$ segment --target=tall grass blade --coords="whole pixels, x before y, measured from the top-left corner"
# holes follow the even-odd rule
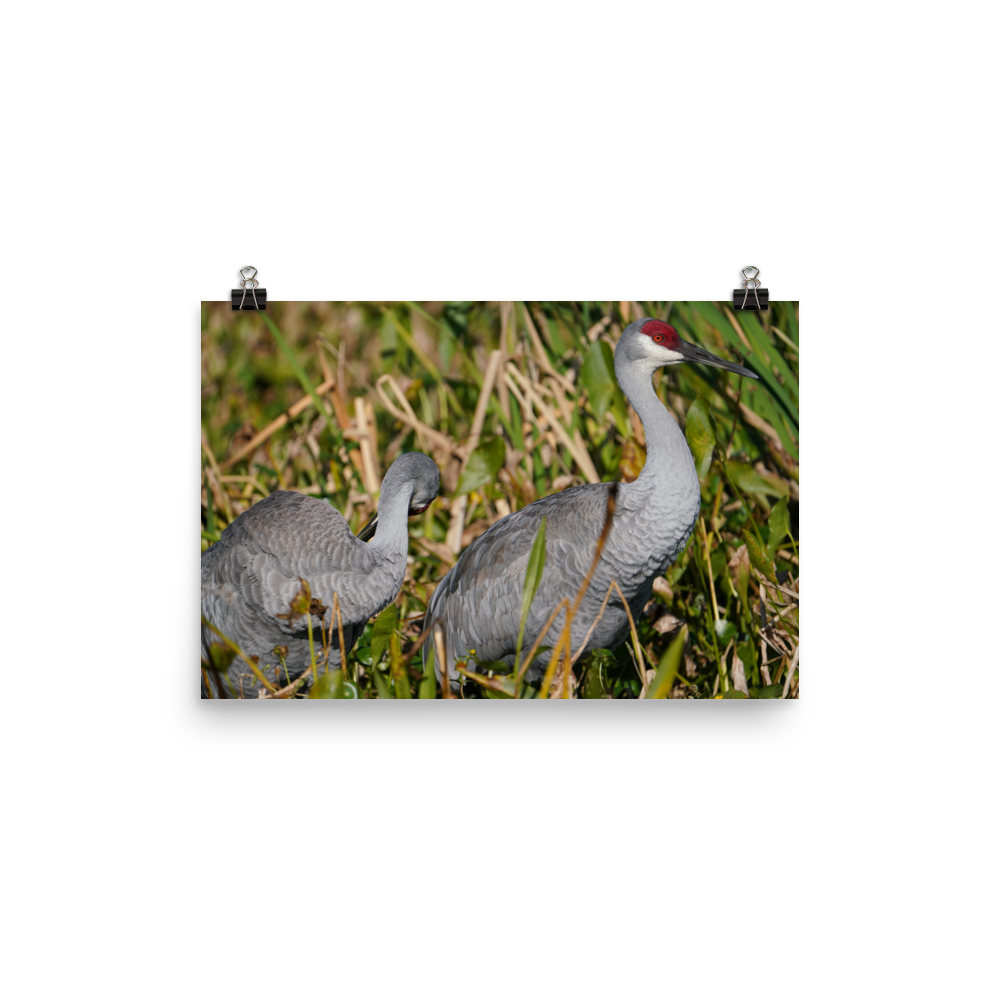
[[[371,645],[372,667],[376,668],[389,646],[391,637],[395,632],[397,625],[397,609],[394,602],[385,608],[378,616],[373,627]]]
[[[411,699],[412,695],[407,672],[403,665],[398,635],[394,631],[389,638],[390,669],[395,693],[397,699]]]
[[[779,547],[789,533],[789,517],[787,503],[787,497],[783,496],[772,509],[768,520],[769,534],[767,549],[768,555],[773,562],[776,556]]]
[[[770,367],[780,356],[776,349],[768,345],[759,324],[746,322],[746,314],[740,314],[744,321],[741,326],[754,349],[750,366],[767,385],[772,394],[787,410],[797,424],[799,419],[798,408],[790,393],[788,385],[783,386]],[[797,392],[797,383],[785,365],[783,375],[793,381]],[[738,322],[732,312],[726,307],[726,313],[734,324]]]
[[[418,699],[434,699],[436,694],[436,682],[433,667],[425,645],[424,649],[423,666],[423,675],[418,687]]]
[[[546,550],[545,545],[546,517],[543,516],[532,546],[526,570],[523,592],[518,636],[516,645],[514,675],[518,676],[520,672],[522,647],[525,628],[528,614],[544,572]]]
[[[384,678],[378,669],[373,667],[372,672],[374,683],[380,699],[391,700],[395,697],[388,683]]]
[[[751,565],[773,583],[778,583],[773,563],[769,557],[765,548],[760,545],[757,538],[744,528],[743,537],[746,543]]]
[[[740,312],[739,320],[744,330],[757,351],[766,358],[767,364],[775,366],[784,382],[783,386],[793,402],[797,404],[799,395],[798,380],[776,346],[769,343],[763,328],[752,313]],[[797,407],[791,412],[798,419]]]
[[[669,697],[683,657],[683,652],[687,637],[687,627],[682,627],[661,658],[658,667],[657,672],[648,694],[649,699],[664,699]]]

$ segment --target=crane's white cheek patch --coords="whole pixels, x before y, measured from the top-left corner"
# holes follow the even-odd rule
[[[681,362],[685,360],[684,355],[661,345],[649,341],[647,345],[647,356],[658,365],[663,365],[677,363]]]
[[[680,352],[676,352],[665,348],[662,348],[657,352],[668,360],[664,363],[677,363],[685,360],[684,356]]]

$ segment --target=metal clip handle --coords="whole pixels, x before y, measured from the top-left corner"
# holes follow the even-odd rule
[[[745,290],[744,300],[742,307],[745,310],[749,291],[749,282],[753,282],[753,287],[758,311],[761,307],[757,295],[757,290],[762,282],[758,278],[760,271],[756,266],[751,265],[742,269],[741,273],[743,274],[744,279],[742,283]],[[754,274],[749,276],[747,272],[753,270]]]
[[[250,283],[255,309],[259,308],[257,303],[256,292],[259,282],[256,278],[257,268],[253,266],[245,266],[240,269],[239,273],[241,276],[240,283],[243,288],[243,296],[241,300],[240,309],[244,308],[245,297],[248,283]],[[249,276],[244,273],[248,271],[253,272]]]

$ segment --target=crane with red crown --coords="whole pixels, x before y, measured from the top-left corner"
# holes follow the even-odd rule
[[[553,648],[565,625],[567,612],[591,569],[602,533],[605,540],[590,584],[571,619],[570,632],[573,660],[593,648],[614,648],[628,636],[629,623],[623,597],[635,619],[650,598],[654,578],[663,573],[683,549],[701,511],[699,481],[685,435],[653,390],[652,374],[661,367],[688,362],[710,365],[756,379],[755,373],[681,339],[672,325],[645,317],[628,325],[617,343],[613,360],[617,381],[642,422],[647,444],[645,468],[633,482],[584,484],[538,500],[496,522],[468,547],[436,590],[428,607],[427,624],[439,632],[437,648],[445,650],[449,677],[455,684],[456,666],[467,660],[472,649],[478,662],[500,661],[513,668],[517,649],[525,574],[531,549],[544,516],[546,522],[544,574],[525,620],[523,649],[538,642]],[[526,676],[529,682],[540,680],[551,652],[542,652],[532,663]],[[558,616],[551,616],[562,602],[567,602]],[[429,643],[429,655],[435,657],[435,643]]]

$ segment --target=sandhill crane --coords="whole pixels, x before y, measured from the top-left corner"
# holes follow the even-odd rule
[[[634,482],[619,484],[614,519],[596,574],[571,626],[572,651],[615,647],[627,637],[629,626],[624,606],[615,592],[589,639],[585,635],[596,618],[612,580],[616,580],[635,618],[651,596],[653,579],[664,571],[682,550],[700,514],[699,482],[685,435],[653,391],[652,374],[660,367],[686,362],[708,364],[755,379],[753,372],[680,339],[672,325],[645,317],[629,324],[616,345],[614,360],[617,381],[642,422],[647,443],[645,468]],[[541,499],[501,519],[470,545],[436,590],[429,605],[427,622],[441,626],[450,676],[454,680],[456,663],[474,650],[476,661],[503,661],[512,667],[519,627],[523,583],[530,550],[543,515],[546,519],[546,560],[544,574],[528,616],[523,648],[528,650],[563,597],[573,600],[592,562],[605,520],[611,484],[584,484]],[[566,616],[562,611],[542,642],[553,647]],[[549,657],[545,652],[535,660],[526,678],[537,681]],[[432,642],[425,654],[435,658]]]
[[[279,666],[274,647],[288,646],[285,662],[289,679],[293,681],[309,667],[310,653],[306,616],[285,618],[303,580],[308,582],[312,597],[326,607],[311,616],[317,645],[321,621],[329,632],[334,592],[339,596],[346,650],[350,650],[368,620],[396,598],[404,577],[408,544],[407,516],[424,511],[438,494],[439,474],[436,464],[425,454],[415,452],[402,454],[390,467],[383,482],[377,513],[355,537],[341,514],[326,501],[287,491],[278,491],[250,507],[224,530],[219,541],[202,554],[202,615],[249,656],[260,656],[260,665]],[[242,659],[235,659],[228,669],[223,694],[254,698],[263,687]],[[328,664],[331,671],[341,663],[336,627]],[[202,656],[209,657],[209,645],[220,640],[202,625]],[[217,675],[206,670],[213,696],[220,695]]]

